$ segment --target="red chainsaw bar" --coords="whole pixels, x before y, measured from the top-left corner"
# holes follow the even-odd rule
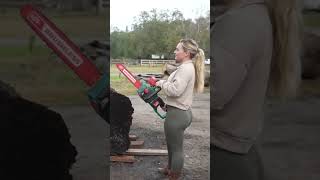
[[[79,76],[88,86],[93,86],[100,78],[100,73],[96,67],[87,57],[83,55],[79,48],[60,30],[47,18],[38,10],[31,5],[26,5],[21,8],[20,13],[27,23],[37,34],[47,45],[50,48]]]
[[[117,68],[123,73],[134,86],[138,89],[141,87],[141,83],[140,81],[135,79],[135,78],[130,71],[125,68],[122,64],[116,64]]]

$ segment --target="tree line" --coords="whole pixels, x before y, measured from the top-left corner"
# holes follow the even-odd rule
[[[164,59],[170,59],[174,58],[174,51],[176,46],[180,39],[185,38],[191,38],[197,41],[199,45],[199,47],[203,49],[207,57],[209,57],[210,35],[210,14],[208,10],[204,18],[202,15],[194,20],[184,18],[183,14],[179,10],[167,11],[158,11],[154,9],[148,12],[143,11],[136,17],[131,29],[129,32],[128,27],[124,32],[115,27],[110,35],[111,57],[115,59],[124,58],[140,59],[147,58],[145,59],[151,58],[152,54],[164,56]]]

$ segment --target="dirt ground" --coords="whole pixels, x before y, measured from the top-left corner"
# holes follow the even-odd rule
[[[64,119],[69,129],[71,136],[71,142],[75,145],[78,152],[79,153],[76,158],[76,162],[73,166],[71,173],[73,176],[73,180],[106,180],[109,178],[108,151],[108,147],[107,140],[109,127],[108,127],[107,123],[100,118],[89,105],[85,106],[61,106],[49,108],[56,111],[60,113]]]
[[[266,178],[268,180],[300,180],[304,179],[309,180],[316,180],[320,179],[320,158],[319,154],[320,150],[320,113],[319,109],[320,105],[320,97],[314,96],[305,96],[287,103],[273,102],[268,102],[264,128],[262,136],[261,154],[264,163]]]
[[[283,180],[285,179],[296,180],[306,179],[311,180],[316,180],[320,179],[320,113],[319,109],[320,105],[320,96],[306,96],[298,99],[283,103],[275,101],[268,101],[266,108],[266,115],[264,129],[262,136],[260,148],[260,153],[262,157],[266,176],[266,180]],[[137,157],[137,161],[133,164],[115,163],[109,164],[107,140],[108,127],[106,123],[97,116],[90,106],[60,106],[51,108],[62,114],[70,130],[72,143],[76,146],[79,153],[77,161],[72,170],[74,180],[105,180],[109,179],[109,165],[111,171],[110,175],[111,179],[118,180],[162,179],[165,178],[157,173],[157,168],[164,166],[167,162],[167,157]],[[186,130],[185,139],[185,154],[184,179],[191,179],[202,180],[209,179],[209,94],[195,96],[193,111],[195,117],[191,126]],[[160,148],[165,149],[165,139],[163,131],[163,121],[156,116],[147,104],[136,96],[129,96],[135,108],[134,118],[131,133],[137,135],[141,139],[145,141],[145,148]]]
[[[63,117],[71,133],[71,141],[76,147],[79,153],[77,157],[77,161],[74,165],[71,172],[73,176],[74,180],[105,180],[109,179],[120,180],[136,180],[147,179],[149,180],[165,178],[157,172],[157,168],[164,166],[167,162],[167,157],[137,157],[137,161],[133,164],[113,163],[109,164],[108,150],[109,146],[107,143],[108,131],[109,127],[91,108],[91,106],[81,106],[58,106],[50,108],[60,113]],[[184,146],[185,150],[185,158],[184,175],[185,179],[209,179],[209,101],[210,97],[209,94],[196,95],[193,106],[193,114],[194,118],[190,127],[186,130]],[[145,141],[144,148],[157,148],[166,149],[165,139],[163,129],[163,120],[156,116],[152,109],[137,96],[129,96],[135,109],[133,117],[133,124],[131,130],[131,134],[135,134],[141,139]]]
[[[210,113],[210,96],[207,92],[206,94],[200,94],[195,96],[192,110],[193,114],[193,121],[190,127],[185,132],[184,150],[185,156],[185,162],[183,174],[185,180],[198,179],[200,180],[209,179],[209,165],[210,129],[209,125]],[[164,121],[157,117],[150,106],[144,103],[138,96],[130,96],[135,111],[133,115],[133,123],[131,129],[131,134],[137,135],[140,139],[145,141],[144,148],[166,149],[166,145],[163,127]],[[156,156],[139,156],[141,157],[136,156],[137,162],[132,164],[118,163],[111,163],[110,174],[111,180],[152,180],[163,179],[166,178],[157,172],[157,167],[164,167],[167,162],[167,156],[162,157]]]

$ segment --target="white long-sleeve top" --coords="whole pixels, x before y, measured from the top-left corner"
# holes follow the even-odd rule
[[[195,69],[193,64],[191,60],[186,60],[188,61],[185,61],[179,66],[177,68],[173,73],[171,73],[167,80],[161,80],[157,81],[156,85],[162,88],[167,97],[166,98],[167,101],[166,104],[172,106],[176,107],[183,110],[188,110],[191,108],[193,99],[193,92],[195,80]]]

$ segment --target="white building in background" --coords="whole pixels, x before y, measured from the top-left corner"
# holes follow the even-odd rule
[[[151,59],[164,59],[164,55],[162,55],[152,54],[151,57]]]
[[[152,54],[151,57],[153,59],[160,59],[160,56],[155,54]]]

